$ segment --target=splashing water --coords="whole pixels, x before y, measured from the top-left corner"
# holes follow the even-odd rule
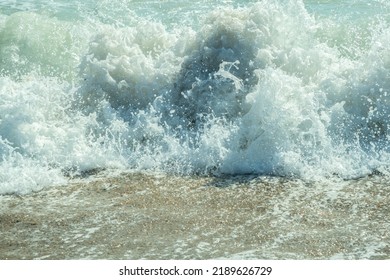
[[[375,172],[388,173],[390,160],[388,131],[390,123],[389,43],[390,37],[388,5],[384,2],[369,3],[358,1],[283,1],[266,0],[262,1],[214,1],[187,3],[176,1],[88,1],[79,4],[57,0],[49,5],[43,1],[26,1],[23,5],[5,0],[0,5],[0,193],[27,193],[49,185],[63,184],[71,176],[98,169],[146,170],[182,174],[255,174],[297,177],[306,180],[320,180],[334,176],[346,179],[361,177]]]

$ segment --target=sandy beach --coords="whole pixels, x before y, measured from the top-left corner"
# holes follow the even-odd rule
[[[335,188],[305,184],[299,181],[267,177],[236,177],[224,178],[202,177],[183,177],[135,174],[122,174],[111,177],[101,175],[90,181],[72,182],[68,185],[48,188],[33,194],[22,196],[0,196],[0,259],[240,259],[358,259],[362,258],[381,259],[390,257],[390,232],[389,222],[383,219],[389,214],[388,187],[380,189],[372,185],[372,179],[359,181]],[[364,194],[358,187],[365,188]],[[376,192],[369,196],[366,192]]]

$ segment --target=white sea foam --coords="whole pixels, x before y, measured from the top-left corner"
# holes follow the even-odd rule
[[[314,179],[336,176],[347,178],[364,176],[376,170],[386,173],[390,162],[388,131],[390,119],[389,47],[390,33],[385,17],[377,14],[371,25],[365,22],[363,31],[353,30],[354,36],[359,35],[359,46],[348,45],[349,40],[341,27],[345,19],[330,25],[329,17],[310,14],[302,1],[279,1],[266,0],[236,8],[221,6],[199,18],[189,18],[195,7],[180,6],[177,11],[186,24],[174,24],[166,18],[153,20],[135,13],[119,14],[116,20],[108,14],[108,2],[101,3],[95,12],[85,13],[73,21],[64,21],[60,16],[42,13],[40,9],[18,9],[28,11],[5,14],[0,18],[0,142],[0,193],[26,193],[48,185],[64,183],[67,177],[93,169],[116,168],[182,173],[221,174],[254,173]],[[120,7],[130,9],[134,3],[120,1]]]

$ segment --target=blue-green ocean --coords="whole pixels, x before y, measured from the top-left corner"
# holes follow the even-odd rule
[[[0,195],[26,195],[52,187],[66,185],[73,180],[83,180],[98,172],[142,172],[179,177],[192,176],[220,178],[246,176],[290,180],[301,186],[300,195],[289,195],[290,203],[299,199],[311,185],[315,192],[325,192],[330,196],[321,203],[329,211],[338,211],[327,202],[353,191],[356,200],[373,200],[383,206],[377,221],[383,221],[381,234],[367,240],[364,249],[324,256],[344,258],[389,258],[389,223],[381,218],[389,214],[390,146],[390,2],[385,0],[370,1],[364,0],[192,0],[101,0],[97,1],[31,0],[0,0]],[[342,192],[344,185],[351,186],[355,181],[359,187]],[[287,213],[281,207],[272,212]],[[351,205],[351,214],[359,210]]]

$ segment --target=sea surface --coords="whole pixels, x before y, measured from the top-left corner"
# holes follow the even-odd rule
[[[337,232],[341,238],[349,232],[353,237],[363,229],[356,246],[350,241],[351,251],[326,253],[323,258],[390,258],[390,224],[387,218],[390,214],[390,2],[386,0],[369,1],[365,0],[246,0],[141,1],[135,0],[68,1],[62,0],[0,0],[0,195],[4,201],[10,197],[27,196],[61,186],[65,188],[74,181],[87,183],[95,174],[144,174],[183,178],[226,180],[248,177],[252,180],[265,180],[276,189],[293,185],[273,206],[267,219],[289,217],[298,211],[298,201],[305,202],[305,212],[325,221],[333,217],[346,218],[339,211],[351,218],[351,227],[342,224]],[[288,229],[284,220],[277,225],[285,231],[275,235],[275,244],[291,233],[291,238],[301,238],[298,219]],[[299,258],[314,257],[298,250],[285,253],[274,248],[276,253],[267,255],[255,254],[251,257]],[[325,232],[334,237],[328,227],[316,227],[311,236]],[[222,187],[232,197],[227,182]],[[265,184],[256,181],[258,189]]]

